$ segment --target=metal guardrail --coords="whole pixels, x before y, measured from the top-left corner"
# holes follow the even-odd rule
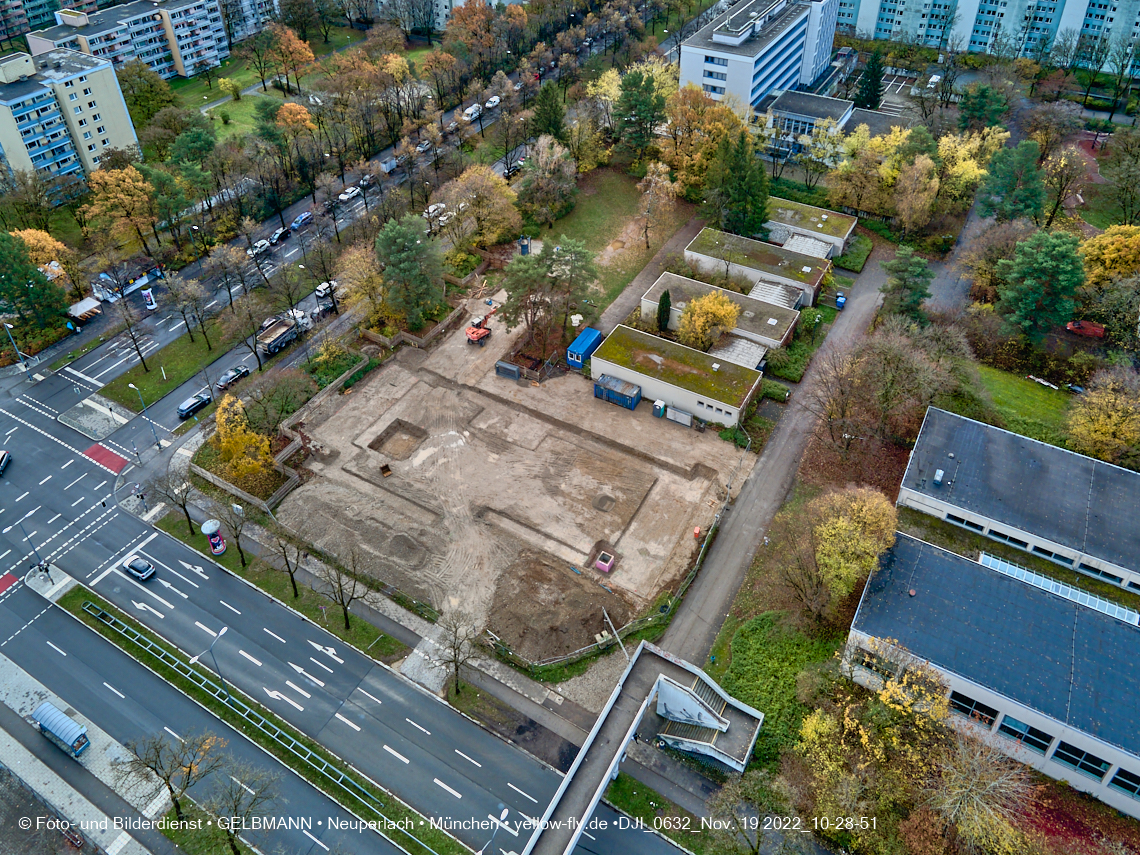
[[[374,813],[380,822],[399,829],[417,845],[432,855],[440,854],[379,811],[385,804],[344,772],[312,750],[230,692],[214,683],[181,659],[135,630],[113,615],[90,601],[85,601],[82,607],[87,613],[160,661],[241,716],[247,722],[299,759],[335,787]],[[413,855],[377,827],[377,832],[406,855]]]

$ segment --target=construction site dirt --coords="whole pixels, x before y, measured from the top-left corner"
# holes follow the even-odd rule
[[[347,394],[334,396],[305,418],[304,431],[312,446],[306,465],[313,475],[282,502],[277,515],[309,540],[345,558],[355,546],[365,572],[442,611],[462,610],[528,660],[558,656],[590,644],[607,628],[602,609],[618,627],[648,608],[661,591],[677,585],[690,565],[694,547],[693,529],[709,526],[731,478],[734,489],[743,482],[754,460],[710,432],[699,434],[653,416],[647,406],[633,413],[593,398],[591,382],[577,374],[558,374],[537,385],[496,376],[494,363],[513,348],[519,330],[508,333],[497,316],[488,321],[494,333],[485,347],[469,347],[462,327],[429,352],[406,348]],[[594,568],[600,557],[614,557],[610,573]]]

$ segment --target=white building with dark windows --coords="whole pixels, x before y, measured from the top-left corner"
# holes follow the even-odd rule
[[[845,658],[846,670],[856,682],[875,690],[885,678],[900,673],[912,656],[932,666],[947,683],[953,722],[974,727],[1003,752],[1053,778],[1061,779],[1128,815],[1140,818],[1140,677],[1134,664],[1140,659],[1140,613],[984,554],[980,563],[901,534],[868,581],[851,628]],[[1027,491],[1027,499],[1047,506],[1051,494],[1044,490]]]
[[[680,57],[680,86],[694,84],[718,100],[731,95],[742,105],[754,106],[769,92],[807,87],[830,69],[831,53],[838,11],[838,0],[749,0],[720,16],[682,43]]]

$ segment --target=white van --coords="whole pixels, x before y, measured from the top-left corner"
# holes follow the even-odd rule
[[[939,75],[932,75],[928,82],[926,86],[927,89],[934,89],[940,82],[943,76]]]
[[[473,104],[464,111],[463,115],[464,119],[470,122],[480,117],[483,111],[483,107],[479,104]]]

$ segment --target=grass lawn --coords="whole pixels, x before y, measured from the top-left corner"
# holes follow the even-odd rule
[[[1046,442],[1064,446],[1067,434],[1067,416],[1072,396],[1067,392],[1051,389],[1013,374],[979,364],[978,370],[985,388],[994,402],[995,407],[1005,421],[1008,429]]]
[[[310,35],[309,46],[317,59],[329,55],[335,50],[346,48],[351,45],[365,40],[367,34],[360,30],[349,27],[335,27],[330,31],[329,42],[324,42],[323,37],[319,32]]]
[[[657,829],[696,855],[703,855],[709,849],[709,833],[702,831],[700,819],[671,802],[649,787],[621,771],[603,795],[605,800],[634,818],[642,820],[646,828]]]
[[[359,617],[353,617],[350,632],[345,632],[339,606],[303,585],[298,585],[299,597],[295,600],[287,573],[268,568],[263,562],[252,562],[248,568],[241,568],[238,551],[230,544],[225,553],[212,559],[304,615],[315,624],[322,626],[344,641],[379,659],[390,660],[401,657],[409,651],[406,646],[381,632]],[[157,522],[156,526],[191,546],[205,556],[211,555],[205,536],[196,530],[193,536],[188,536],[185,518],[177,511],[171,511]],[[253,558],[247,552],[247,559]]]
[[[865,235],[858,234],[853,237],[848,251],[832,260],[836,267],[858,273],[861,272],[873,248],[873,241]]]
[[[137,413],[141,411],[138,392],[127,385],[133,383],[141,393],[148,406],[166,395],[228,352],[238,342],[239,336],[223,336],[215,323],[211,333],[212,350],[208,350],[202,336],[196,332],[193,344],[188,335],[184,335],[157,351],[146,356],[148,371],[144,371],[141,365],[137,365],[105,386],[99,393]]]
[[[206,116],[210,119],[219,141],[235,136],[246,136],[253,133],[255,128],[256,104],[263,99],[270,98],[284,102],[280,94],[271,89],[269,95],[245,96],[238,102],[229,101],[206,112]],[[225,112],[231,117],[228,124],[223,123],[221,114]]]
[[[1108,195],[1109,185],[1089,183],[1083,192],[1086,205],[1085,209],[1080,212],[1080,216],[1088,223],[1096,228],[1104,230],[1111,226],[1124,222],[1124,217],[1118,206],[1111,199]]]
[[[199,77],[189,79],[177,77],[169,81],[172,90],[182,106],[188,109],[198,108],[207,103],[226,97],[216,84],[218,79],[229,78],[241,81],[243,88],[260,82],[255,72],[243,58],[232,56],[223,62],[217,72],[212,86],[207,86],[205,80]]]
[[[415,64],[418,70],[425,57],[426,57],[436,50],[437,46],[430,47],[419,47],[408,50],[404,53],[405,58],[409,64]]]
[[[555,223],[553,229],[543,229],[539,237],[544,240],[556,240],[563,235],[584,241],[587,249],[599,255],[614,241],[619,239],[628,223],[638,215],[641,195],[637,188],[637,179],[612,169],[598,169],[585,178],[574,209],[565,217]],[[661,247],[692,217],[695,210],[692,205],[679,201],[674,210],[659,216],[650,232],[650,248],[646,249],[640,234],[633,236],[620,251],[615,251],[608,262],[599,264],[599,283],[602,293],[597,300],[599,312],[603,311],[621,292]]]

